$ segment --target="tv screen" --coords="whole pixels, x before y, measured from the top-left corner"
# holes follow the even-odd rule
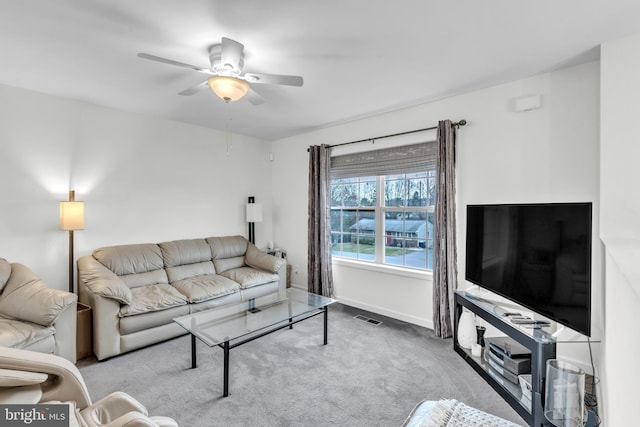
[[[554,203],[550,204],[523,204],[467,205],[466,263],[465,279],[498,294],[581,333],[590,336],[591,266],[592,203]]]

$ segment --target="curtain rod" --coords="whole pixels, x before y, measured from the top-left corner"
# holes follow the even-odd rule
[[[369,138],[353,141],[331,145],[329,145],[330,148],[335,147],[357,143],[366,142],[370,142],[375,143],[375,140],[398,136],[426,131],[433,130],[437,129],[437,125],[432,127],[424,128],[392,134]],[[468,123],[463,119],[459,121],[451,124],[456,127],[464,126]],[[309,151],[309,149],[306,150]]]

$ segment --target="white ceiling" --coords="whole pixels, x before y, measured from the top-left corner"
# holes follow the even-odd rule
[[[0,83],[85,101],[122,110],[143,113],[272,140],[522,78],[598,58],[598,44],[640,31],[640,2],[636,0],[334,0],[307,1],[301,0],[15,0],[0,2]],[[245,44],[245,72],[303,75],[304,87],[252,85],[267,102],[255,107],[244,99],[227,105],[208,90],[186,98],[177,93],[205,79],[201,73],[137,58],[138,51],[204,67],[208,65],[208,48],[225,36]]]

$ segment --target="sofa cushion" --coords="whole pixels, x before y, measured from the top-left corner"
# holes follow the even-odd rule
[[[215,274],[209,274],[187,278],[171,283],[181,294],[185,295],[190,303],[202,302],[214,298],[237,292],[240,290],[240,286],[235,282],[223,276]]]
[[[187,304],[187,298],[179,292],[173,287],[167,284],[155,284],[153,285],[139,286],[131,289],[132,297],[131,304],[122,306],[119,313],[120,317],[135,315],[148,312],[163,310],[169,308]]]
[[[134,274],[120,276],[120,278],[129,288],[133,288],[141,286],[161,284],[167,284],[169,283],[167,275],[164,269],[157,270]]]
[[[172,284],[177,281],[193,277],[211,274],[215,274],[215,270],[213,262],[209,260],[209,261],[183,265],[172,267],[167,267],[166,272],[170,283]]]
[[[55,329],[53,326],[45,327],[33,323],[4,318],[0,318],[0,347],[8,347],[21,349],[26,347],[33,343],[43,340],[54,335]]]
[[[11,274],[0,297],[0,313],[6,317],[35,323],[46,327],[52,325],[63,311],[77,301],[77,295],[61,290],[48,288],[30,269],[20,263],[13,263]]]
[[[206,239],[211,249],[212,259],[214,260],[244,256],[246,253],[248,242],[243,236],[226,236],[224,237],[211,237]]]
[[[163,258],[165,267],[174,267],[188,264],[192,264],[204,262],[212,260],[211,250],[205,239],[191,239],[189,240],[179,240],[161,243],[159,245]]]
[[[11,267],[10,263],[5,260],[4,258],[0,258],[0,291],[1,293],[3,289],[10,276],[11,272]]]
[[[269,272],[276,273],[287,262],[282,258],[276,257],[265,253],[261,251],[253,244],[249,243],[246,254],[245,259],[246,264],[252,267],[264,270]]]
[[[217,259],[213,261],[215,267],[215,271],[219,274],[232,269],[240,268],[245,266],[245,256],[240,256],[236,257],[221,259]]]
[[[231,269],[220,274],[238,283],[242,289],[250,288],[255,286],[278,281],[279,279],[278,274],[267,272],[250,267],[240,267],[242,268]]]
[[[154,244],[133,244],[99,248],[93,252],[93,257],[116,274],[116,275],[121,276],[148,272],[156,270],[160,270],[164,268],[164,263],[159,245]]]

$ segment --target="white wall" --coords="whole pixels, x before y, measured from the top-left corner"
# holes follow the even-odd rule
[[[324,129],[273,142],[275,159],[273,173],[274,185],[282,185],[282,191],[274,191],[274,234],[277,244],[287,249],[290,261],[299,272],[292,280],[297,286],[306,287],[307,240],[306,236],[308,167],[307,146],[318,144],[333,144],[431,126],[441,119],[466,119],[469,124],[458,132],[458,261],[461,286],[466,287],[464,280],[464,205],[471,203],[590,201],[594,203],[594,236],[598,235],[599,184],[598,171],[599,139],[599,67],[597,62],[550,73],[399,111]],[[412,277],[394,276],[334,264],[335,293],[338,298],[351,304],[377,312],[428,326],[432,325],[432,286],[430,278],[420,280]],[[602,278],[602,255],[597,241],[594,248],[594,324],[601,325],[600,314]],[[513,99],[533,94],[542,95],[542,109],[518,113],[512,111]],[[582,349],[561,349],[571,357],[586,362],[588,358]]]
[[[142,115],[121,112],[88,104],[0,85],[0,256],[11,262],[21,262],[33,269],[49,286],[66,290],[68,286],[68,233],[59,229],[59,201],[66,200],[70,189],[76,189],[76,199],[85,201],[85,230],[76,232],[76,256],[84,255],[101,246],[131,243],[160,242],[164,240],[236,234],[247,235],[244,206],[249,195],[264,204],[264,222],[256,225],[257,244],[264,247],[271,238],[271,164],[269,160],[270,143],[264,141]],[[227,156],[227,142],[233,145]]]
[[[606,408],[604,425],[613,426],[637,425],[637,390],[640,383],[640,371],[637,362],[640,351],[640,335],[637,331],[638,324],[636,320],[640,311],[640,198],[637,186],[640,181],[638,162],[640,158],[639,131],[635,125],[640,113],[637,96],[640,90],[640,35],[603,44],[601,54],[601,232],[606,251],[606,271],[605,304],[606,318],[605,333],[606,339],[601,374]]]

